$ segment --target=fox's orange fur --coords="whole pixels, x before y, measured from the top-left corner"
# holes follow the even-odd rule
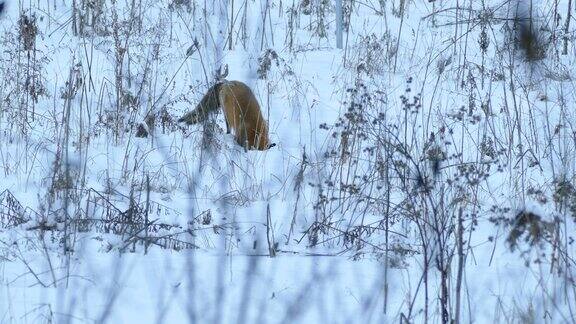
[[[265,150],[275,145],[269,142],[267,123],[263,117],[257,100],[251,89],[245,83],[238,81],[229,81],[225,80],[212,86],[204,96],[196,109],[179,119],[180,122],[185,122],[189,124],[194,124],[206,120],[209,113],[217,111],[217,107],[221,107],[224,112],[227,128],[227,132],[229,132],[229,127],[233,129],[236,142],[247,149]]]

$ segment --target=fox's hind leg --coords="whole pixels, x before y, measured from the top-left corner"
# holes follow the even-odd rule
[[[239,145],[243,147],[245,152],[247,152],[248,148],[248,139],[245,130],[241,129],[237,131],[236,137],[236,141]]]

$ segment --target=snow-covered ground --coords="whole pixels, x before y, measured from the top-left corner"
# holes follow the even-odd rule
[[[58,0],[41,2],[8,1],[0,20],[0,171],[0,323],[87,322],[132,323],[448,323],[576,323],[576,285],[574,279],[576,120],[574,23],[565,22],[574,6],[569,0],[535,3],[508,1],[344,1],[344,49],[336,48],[334,2],[263,0],[200,2],[181,0],[152,1]],[[245,152],[225,130],[223,114],[216,115],[213,135],[209,124],[185,126],[175,120],[195,107],[213,81],[217,69],[228,66],[228,80],[240,80],[251,86],[268,121],[273,149]]]

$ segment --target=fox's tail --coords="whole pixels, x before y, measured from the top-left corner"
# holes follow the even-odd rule
[[[220,106],[219,97],[219,91],[222,84],[223,83],[219,82],[209,88],[209,89],[194,110],[186,114],[177,121],[180,122],[184,122],[188,124],[195,124],[200,122],[204,122],[208,118],[209,114],[216,112]]]

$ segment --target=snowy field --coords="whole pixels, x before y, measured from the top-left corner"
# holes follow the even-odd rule
[[[576,5],[571,1],[343,0],[343,47],[337,48],[335,1],[230,0],[210,1],[179,0],[9,0],[0,19],[0,323],[576,323],[576,172]],[[244,151],[226,131],[222,112],[202,124],[187,126],[176,121],[195,107],[221,71],[228,69],[227,80],[240,80],[254,89],[275,146],[265,151]]]

